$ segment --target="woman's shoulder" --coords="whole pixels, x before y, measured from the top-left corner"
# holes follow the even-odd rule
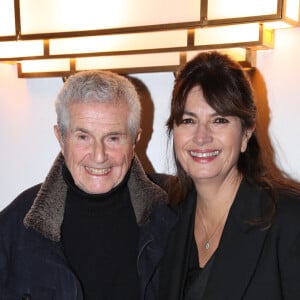
[[[280,191],[276,200],[278,216],[282,218],[292,218],[296,220],[300,223],[300,193],[292,193],[284,191]]]
[[[282,216],[297,215],[300,221],[300,189],[298,192],[295,188],[294,190],[287,187],[274,188],[271,192],[270,189],[264,187],[256,183],[250,183],[244,179],[241,185],[241,189],[243,192],[242,196],[257,195],[256,202],[264,209],[268,209],[270,202],[275,204],[275,211]]]

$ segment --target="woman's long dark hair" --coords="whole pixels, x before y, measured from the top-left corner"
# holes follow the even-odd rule
[[[202,88],[203,94],[207,102],[218,114],[226,116],[236,116],[240,118],[243,130],[251,129],[256,127],[256,106],[254,100],[252,85],[247,75],[239,64],[228,56],[215,51],[211,52],[203,52],[199,54],[185,65],[176,78],[172,94],[171,109],[170,115],[167,121],[168,134],[170,139],[172,134],[174,125],[179,125],[183,115],[187,97],[188,94],[193,87],[198,86]],[[240,154],[237,167],[239,172],[249,183],[258,185],[266,189],[269,193],[271,201],[263,219],[254,221],[260,225],[265,227],[270,225],[276,212],[276,204],[275,189],[285,190],[292,193],[300,191],[300,185],[289,178],[278,169],[268,152],[270,149],[263,148],[263,154],[262,151],[263,143],[260,141],[256,129],[248,142],[247,150]],[[170,200],[173,205],[176,205],[184,199],[193,184],[191,179],[181,166],[174,153],[175,161],[177,169],[177,185],[173,183],[170,192]]]

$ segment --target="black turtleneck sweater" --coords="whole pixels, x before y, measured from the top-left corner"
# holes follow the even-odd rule
[[[83,289],[85,300],[137,300],[139,297],[139,288],[136,264],[137,259],[138,231],[138,226],[136,222],[135,215],[131,204],[129,192],[127,185],[128,175],[125,178],[119,185],[109,192],[104,194],[88,194],[76,187],[69,171],[64,167],[63,176],[68,185],[68,189],[65,212],[62,228],[62,242],[66,256],[72,269],[80,281]]]

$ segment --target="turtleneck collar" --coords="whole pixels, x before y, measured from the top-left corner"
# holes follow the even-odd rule
[[[27,228],[31,228],[39,232],[48,239],[55,241],[60,241],[61,235],[61,225],[63,221],[65,207],[67,195],[69,188],[62,174],[64,158],[60,151],[52,166],[34,201],[32,206],[26,215],[23,222]],[[141,164],[136,156],[132,163],[127,184],[131,201],[136,217],[137,222],[139,226],[146,224],[151,213],[156,207],[167,203],[168,198],[167,193],[158,186],[149,180],[143,169]]]

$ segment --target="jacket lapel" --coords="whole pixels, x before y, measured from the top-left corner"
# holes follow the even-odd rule
[[[154,213],[150,217],[151,221],[141,226],[140,229],[139,252],[137,261],[138,271],[140,277],[141,291],[145,294],[146,288],[151,280],[158,280],[157,275],[154,279],[153,275],[157,269],[167,243],[169,233],[175,224],[177,220],[177,216],[169,207],[162,205],[155,209]],[[159,284],[158,281],[154,283],[158,287]],[[144,299],[144,294],[143,294],[141,299]]]
[[[175,230],[170,234],[169,238],[168,247],[165,252],[167,254],[164,258],[160,274],[160,284],[163,288],[160,289],[159,299],[170,300],[183,299],[184,288],[184,284],[188,267],[189,256],[192,238],[193,238],[194,218],[196,202],[196,191],[192,190],[186,200],[178,207],[179,220],[174,228]]]
[[[61,237],[61,225],[63,221],[66,197],[68,188],[66,183],[63,178],[63,172],[64,158],[61,152],[60,152],[54,162],[34,201],[32,206],[24,218],[24,225],[28,228],[33,228],[47,238],[54,241],[60,241]],[[135,157],[133,161],[128,183],[129,190],[132,204],[136,217],[137,222],[139,226],[143,224],[147,221],[149,216],[156,206],[167,204],[168,200],[167,193],[160,187],[149,180],[142,167],[142,166],[137,157]]]
[[[227,299],[229,300],[242,299],[245,291],[253,273],[254,273],[268,230],[263,230],[247,223],[245,221],[261,216],[263,208],[262,205],[262,192],[249,186],[244,180],[239,189],[238,193],[230,211],[219,246],[216,252],[211,272],[205,292],[204,299],[214,300]]]

